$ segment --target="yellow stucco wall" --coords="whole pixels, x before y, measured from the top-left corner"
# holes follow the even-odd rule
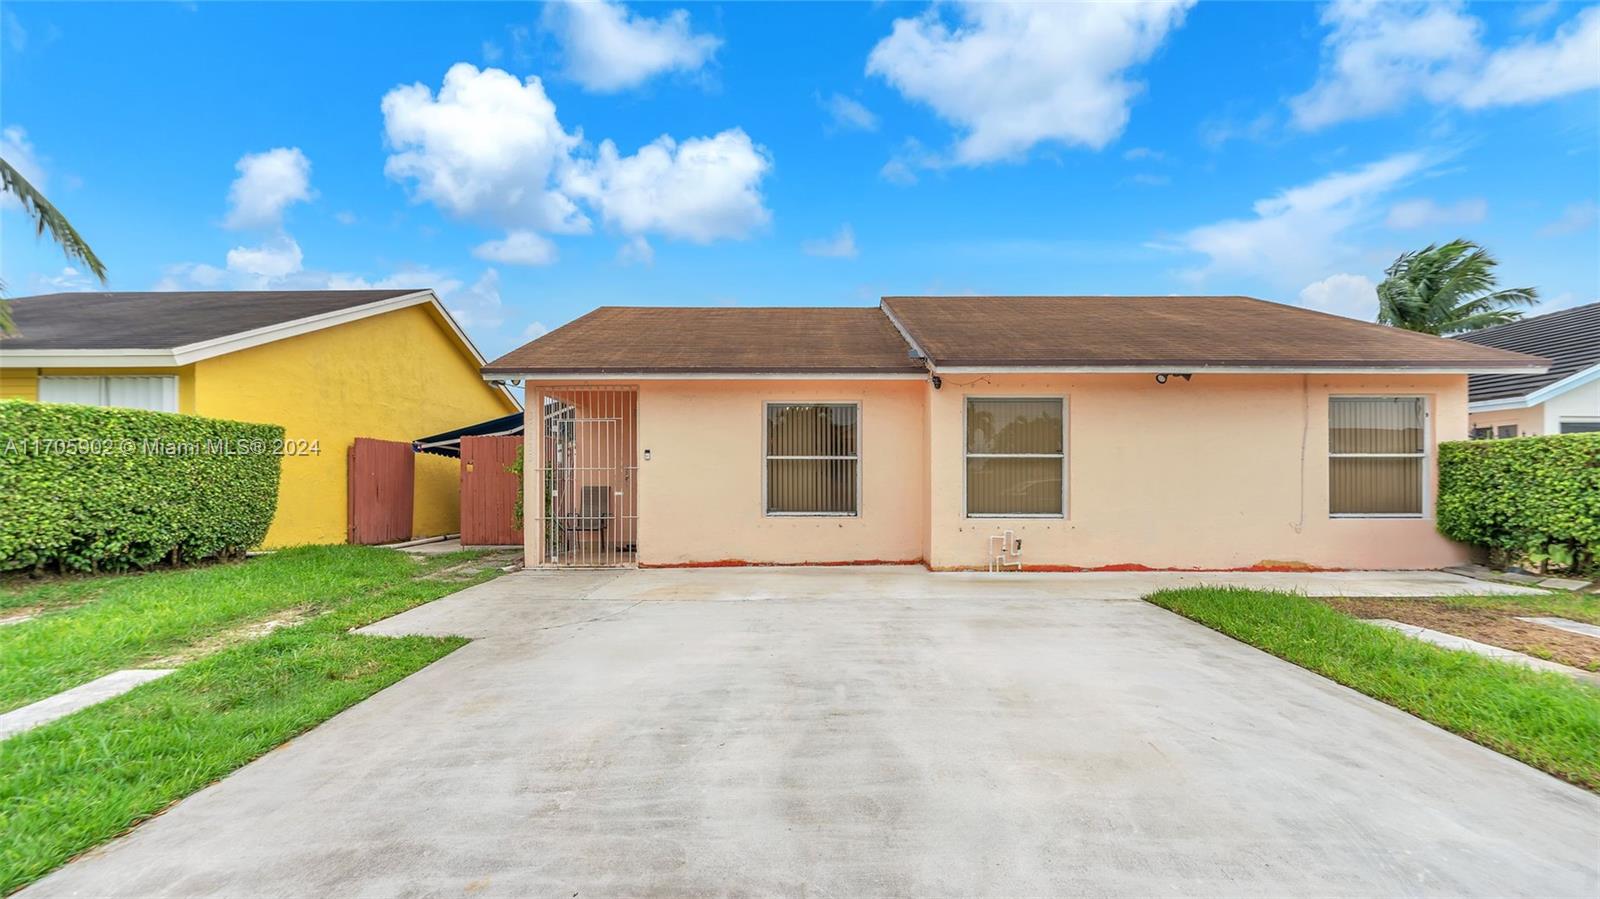
[[[180,413],[284,425],[287,440],[317,441],[317,454],[285,456],[278,510],[264,545],[270,547],[309,543],[343,543],[347,537],[346,452],[355,436],[404,441],[514,412],[517,408],[505,394],[481,380],[476,362],[431,305],[417,305],[179,367],[161,368],[0,368],[0,398],[37,401],[39,375],[177,375]],[[416,457],[413,537],[451,533],[459,528],[459,468],[457,460],[424,454]]]
[[[266,546],[344,542],[347,536],[346,453],[355,436],[404,441],[516,411],[509,398],[480,379],[476,364],[430,306],[422,304],[195,363],[195,414],[284,425],[287,441],[318,441],[318,454],[285,456],[277,514],[265,541]],[[459,469],[457,460],[422,454],[416,457],[414,536],[443,534],[458,530]]]

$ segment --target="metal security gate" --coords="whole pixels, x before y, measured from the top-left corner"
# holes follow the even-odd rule
[[[614,567],[635,564],[637,527],[637,388],[630,386],[529,387],[530,399],[537,394],[543,426],[533,440],[543,484],[542,501],[526,515],[540,536],[540,564],[549,566]]]

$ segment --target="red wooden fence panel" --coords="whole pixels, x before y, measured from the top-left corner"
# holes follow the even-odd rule
[[[409,540],[412,535],[414,492],[414,458],[410,443],[356,437],[348,451],[348,541],[352,544],[381,544]]]
[[[518,477],[508,469],[515,463],[522,436],[466,436],[461,439],[460,509],[461,545],[522,545],[524,532],[514,524],[514,506],[518,491]]]

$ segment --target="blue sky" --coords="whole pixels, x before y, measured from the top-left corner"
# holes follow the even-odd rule
[[[1373,285],[1398,252],[1465,235],[1501,258],[1502,283],[1539,287],[1550,310],[1600,297],[1600,63],[1600,6],[1572,4],[1164,3],[1080,4],[423,4],[119,4],[7,2],[0,11],[0,153],[43,186],[107,262],[112,289],[434,286],[491,357],[602,304],[864,305],[893,293],[1241,293],[1370,319]],[[0,209],[0,263],[12,294],[93,287],[9,207]]]

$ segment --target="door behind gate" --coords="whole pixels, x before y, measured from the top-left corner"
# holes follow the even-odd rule
[[[540,564],[549,566],[616,567],[635,564],[637,543],[637,388],[632,386],[530,387],[529,394],[538,394],[543,426],[535,439],[542,493],[538,508],[526,516],[530,522],[537,520],[540,537]]]

